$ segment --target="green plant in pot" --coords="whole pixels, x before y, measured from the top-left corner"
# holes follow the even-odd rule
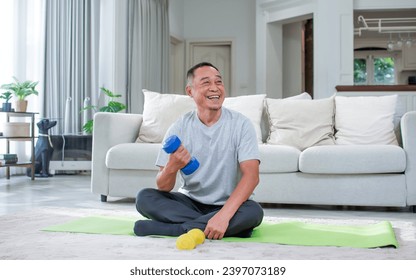
[[[5,99],[5,101],[2,105],[2,111],[5,112],[12,112],[11,103],[9,102],[12,97],[13,93],[9,91],[6,92],[3,92],[0,96],[1,99]]]
[[[13,77],[15,83],[5,84],[0,87],[7,90],[11,92],[17,97],[16,104],[15,108],[16,112],[26,112],[27,106],[27,102],[26,98],[31,95],[38,95],[38,91],[34,88],[37,86],[38,82],[34,82],[29,80],[22,82],[21,82],[15,77]]]
[[[109,112],[116,113],[121,111],[125,109],[126,107],[124,104],[114,100],[117,98],[119,98],[123,96],[120,94],[114,93],[111,91],[103,87],[101,87],[101,92],[105,94],[109,99],[109,100],[106,106],[100,107],[92,105],[84,107],[81,111],[82,112],[86,110],[93,110],[96,112]],[[90,134],[93,132],[93,120],[91,119],[85,123],[83,127],[83,131]]]

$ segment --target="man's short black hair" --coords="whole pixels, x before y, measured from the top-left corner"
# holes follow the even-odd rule
[[[211,67],[215,69],[219,72],[218,68],[216,67],[212,64],[208,62],[201,62],[191,67],[187,72],[187,78],[188,84],[190,84],[194,77],[194,73],[196,69],[207,66]]]

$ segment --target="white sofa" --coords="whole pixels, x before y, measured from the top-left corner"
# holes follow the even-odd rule
[[[407,112],[396,121],[396,131],[400,145],[372,144],[331,144],[323,143],[300,148],[282,144],[276,145],[261,143],[259,147],[261,156],[260,175],[260,182],[255,191],[255,200],[262,203],[332,205],[359,206],[410,207],[414,212],[416,203],[416,111]],[[162,143],[137,143],[136,140],[143,124],[143,114],[107,113],[96,113],[94,119],[92,169],[92,192],[101,195],[101,201],[107,201],[107,196],[116,197],[135,197],[138,191],[144,188],[155,187],[155,179],[158,169],[154,164]],[[267,142],[271,132],[271,118],[263,115],[261,118],[262,142]]]

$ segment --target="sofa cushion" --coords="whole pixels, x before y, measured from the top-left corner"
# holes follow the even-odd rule
[[[312,98],[310,94],[306,92],[303,92],[303,93],[296,95],[284,98],[286,100],[312,100]]]
[[[335,137],[337,144],[368,145],[379,144],[387,144],[398,145],[397,139],[394,130],[394,121],[397,99],[397,95],[391,95],[389,96],[360,96],[354,97],[336,96],[335,101],[336,106],[335,123],[336,132]]]
[[[334,97],[329,98],[312,100],[276,99],[266,99],[267,111],[269,116],[270,128],[270,134],[267,140],[267,144],[290,145],[302,150],[315,145],[326,145],[335,144],[334,135]]]
[[[161,148],[161,143],[124,143],[113,146],[107,153],[106,160],[106,168],[115,169],[125,169],[158,170],[159,168],[155,164],[158,153]],[[260,172],[265,173],[273,173],[296,172],[298,171],[298,164],[300,151],[294,147],[281,145],[274,145],[260,144],[259,148],[261,164],[260,165]]]
[[[275,145],[261,144],[259,146],[260,158],[261,162],[260,167],[260,173],[274,173],[297,172],[298,170],[298,164],[299,156],[301,152],[297,149],[291,146],[279,145]]]
[[[122,143],[114,146],[108,150],[106,157],[106,164],[107,168],[114,169],[127,169],[156,170],[160,170],[155,164],[158,153],[162,145],[158,143]]]
[[[260,128],[261,126],[262,139],[262,143],[266,143],[270,133],[269,121],[269,117],[266,109],[263,110],[263,111],[261,123]],[[297,99],[306,100],[310,100],[313,98],[307,92],[303,92],[303,93],[293,96],[287,97],[284,99]],[[267,107],[267,97],[264,101],[264,107]],[[277,99],[270,98],[268,99],[272,101]]]
[[[302,152],[299,159],[299,170],[304,173],[327,174],[356,174],[385,173],[400,173],[405,171],[406,165],[406,156],[404,151],[401,147],[392,145],[331,145],[329,146],[322,146],[310,147]]]
[[[172,94],[163,94],[143,89],[144,99],[143,120],[136,142],[161,143],[166,132],[172,123],[182,115],[194,109],[195,105],[193,99],[186,95]]]
[[[249,118],[253,125],[256,132],[258,143],[263,143],[262,139],[261,122],[263,111],[264,104],[264,100],[266,96],[264,93],[260,95],[249,95],[234,97],[227,97],[224,101],[223,106],[229,109],[239,112]]]
[[[136,140],[137,143],[161,143],[169,127],[182,115],[196,108],[194,100],[186,95],[162,93],[154,92],[143,89],[144,99],[143,122],[140,128],[138,136]],[[262,134],[260,124],[264,105],[265,94],[259,95],[250,95],[234,97],[227,97],[224,101],[224,107],[237,111],[249,118],[255,129],[257,137],[259,143],[262,143]]]

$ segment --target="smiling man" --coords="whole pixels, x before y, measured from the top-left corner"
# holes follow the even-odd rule
[[[260,205],[251,199],[253,192],[259,181],[259,154],[255,131],[249,119],[237,112],[222,107],[226,94],[221,75],[217,68],[210,63],[202,62],[188,70],[186,92],[195,102],[197,109],[184,115],[171,126],[165,136],[177,135],[183,143],[173,154],[168,154],[161,148],[156,164],[160,169],[156,179],[157,189],[144,189],[137,194],[136,207],[139,213],[151,220],[140,220],[135,223],[134,231],[137,236],[154,235],[178,236],[194,228],[202,229],[208,239],[221,239],[226,236],[250,237],[253,229],[260,224],[263,218],[263,211]],[[197,158],[201,165],[193,174],[185,175],[180,170],[191,160],[191,155]],[[178,192],[173,191],[176,182],[178,171],[183,180]]]

